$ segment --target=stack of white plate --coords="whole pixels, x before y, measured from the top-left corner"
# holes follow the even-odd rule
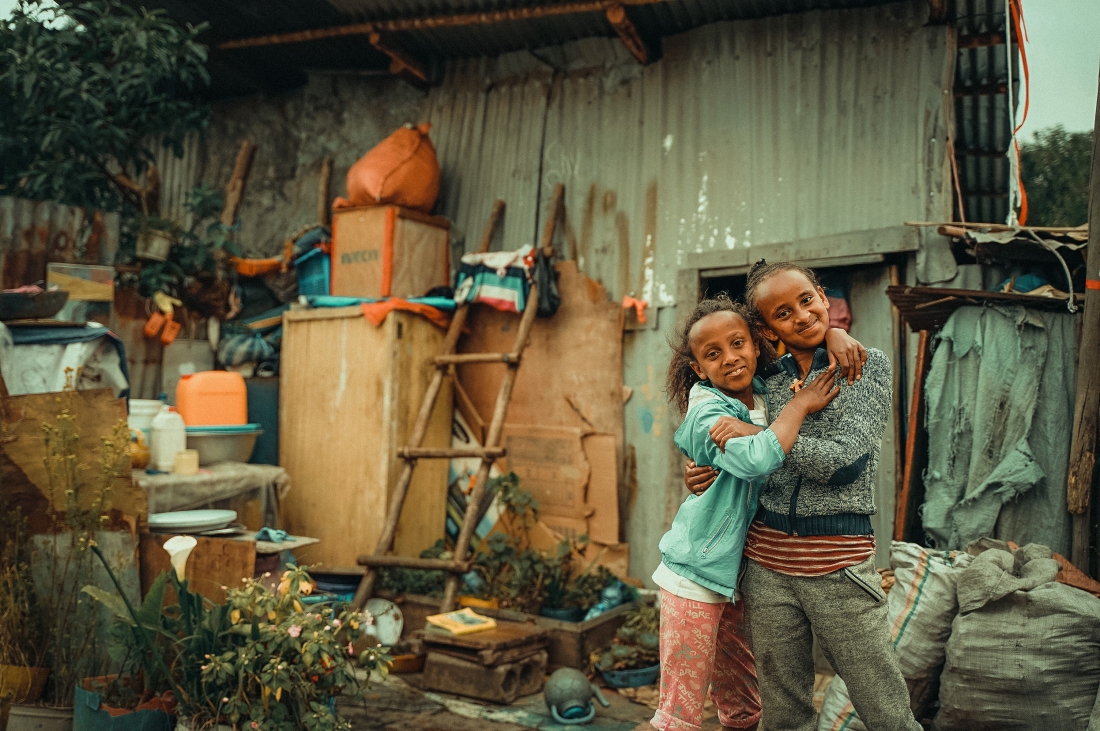
[[[237,512],[230,510],[189,510],[150,514],[148,518],[150,530],[160,533],[208,533],[225,529],[236,520]]]

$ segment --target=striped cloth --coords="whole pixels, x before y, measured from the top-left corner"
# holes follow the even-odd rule
[[[809,536],[792,535],[765,525],[760,521],[754,521],[750,527],[743,555],[767,569],[791,576],[809,577],[822,576],[863,562],[875,554],[875,541],[873,535]]]

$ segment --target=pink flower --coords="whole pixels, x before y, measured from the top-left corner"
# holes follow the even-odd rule
[[[347,647],[347,651],[349,655],[354,656],[355,653],[353,643],[349,641],[349,643]]]
[[[256,721],[252,721],[251,723],[251,727],[254,729],[258,729],[258,724]]]
[[[292,637],[296,638],[300,636],[302,629],[302,627],[298,625],[294,625],[288,628],[288,634]]]
[[[331,622],[334,626],[339,627],[341,626],[341,622],[339,619],[335,619]]]

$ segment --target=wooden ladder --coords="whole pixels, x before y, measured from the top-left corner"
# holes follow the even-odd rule
[[[434,359],[436,370],[426,392],[408,445],[397,452],[405,463],[394,490],[388,514],[374,554],[358,556],[357,563],[367,568],[354,597],[354,606],[361,609],[372,595],[379,568],[392,567],[446,571],[448,575],[440,612],[453,610],[462,575],[472,568],[472,559],[468,557],[470,540],[481,517],[481,506],[493,463],[507,453],[500,443],[504,422],[526,341],[538,308],[538,293],[536,285],[532,283],[511,352],[454,354],[468,315],[469,304],[463,303],[457,308],[444,340],[441,354]],[[446,459],[479,457],[481,463],[468,499],[465,516],[450,559],[429,559],[388,555],[417,461],[421,459]],[[504,363],[507,367],[498,395],[483,447],[466,449],[440,448],[425,448],[421,446],[444,379],[449,376],[458,387],[456,364]],[[554,188],[548,219],[542,235],[542,253],[549,258],[553,252],[553,236],[562,213],[564,186],[560,184]],[[505,202],[497,199],[480,242],[479,253],[486,253],[504,212]]]

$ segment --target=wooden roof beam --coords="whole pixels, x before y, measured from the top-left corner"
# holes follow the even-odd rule
[[[290,44],[339,37],[362,36],[377,32],[425,31],[439,28],[494,24],[502,22],[527,20],[557,16],[599,12],[605,12],[614,7],[651,5],[664,3],[670,0],[577,0],[553,5],[539,5],[505,10],[400,19],[352,24],[223,41],[217,45],[217,49],[228,50]]]
[[[639,63],[644,65],[648,62],[649,54],[646,46],[636,28],[627,15],[623,5],[619,4],[608,8],[606,12],[606,17],[619,36],[623,44]]]
[[[370,44],[377,50],[387,56],[390,60],[390,72],[395,75],[406,72],[425,84],[428,82],[428,74],[424,66],[408,53],[392,42],[391,38],[384,37],[378,31],[372,31],[368,36]]]

